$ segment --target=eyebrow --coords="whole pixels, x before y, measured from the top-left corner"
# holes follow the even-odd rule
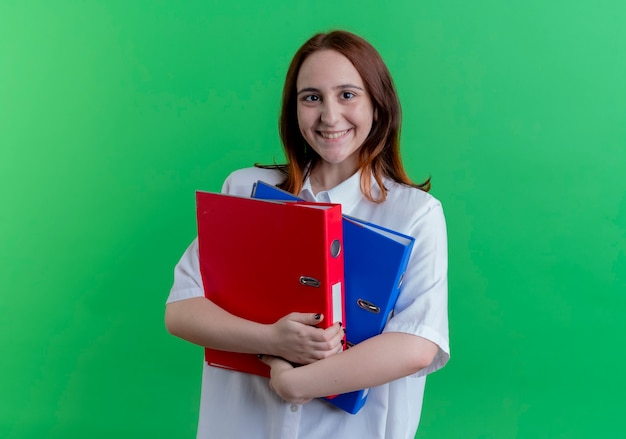
[[[361,87],[353,84],[344,84],[333,87],[333,90],[346,89],[355,89],[363,91],[365,90]],[[297,91],[297,95],[300,95],[301,93],[310,92],[319,92],[319,89],[312,87],[307,87]]]

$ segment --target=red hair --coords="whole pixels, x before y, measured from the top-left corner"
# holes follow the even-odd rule
[[[372,102],[376,117],[370,133],[359,150],[361,178],[361,190],[368,199],[375,202],[383,202],[386,198],[387,191],[383,183],[383,176],[402,184],[412,186],[426,191],[430,190],[430,179],[421,184],[412,183],[405,171],[400,157],[399,146],[401,123],[401,107],[392,78],[380,55],[373,46],[361,37],[346,31],[335,31],[328,33],[319,33],[304,43],[294,56],[288,69],[283,91],[281,115],[279,121],[279,131],[287,159],[287,165],[277,166],[287,173],[287,177],[280,187],[294,194],[300,194],[306,174],[320,158],[306,143],[300,132],[297,116],[297,93],[296,84],[301,65],[308,56],[320,50],[333,50],[342,54],[353,64],[361,77]],[[381,197],[375,200],[371,194],[372,176],[381,188]]]

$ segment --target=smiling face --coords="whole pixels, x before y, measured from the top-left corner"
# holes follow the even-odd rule
[[[334,50],[320,50],[307,57],[302,64],[297,77],[297,115],[300,132],[308,144],[321,158],[320,167],[341,169],[343,174],[352,175],[359,167],[358,151],[370,132],[374,118],[374,110],[372,101],[358,72],[352,63],[345,56]]]

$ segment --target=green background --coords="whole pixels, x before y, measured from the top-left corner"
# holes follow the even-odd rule
[[[282,83],[289,59],[302,42],[316,31],[342,27],[365,36],[379,49],[396,80],[404,110],[403,157],[414,180],[433,176],[433,194],[443,201],[449,226],[451,362],[429,378],[419,438],[581,438],[624,435],[626,248],[626,3],[620,0],[570,1],[365,1],[263,2],[74,0],[0,0],[0,438],[194,438],[202,357],[201,349],[166,334],[162,317],[175,263],[194,236],[194,190],[218,190],[229,171],[258,162],[282,161],[276,125]]]

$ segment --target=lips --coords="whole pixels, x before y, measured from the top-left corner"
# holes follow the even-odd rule
[[[323,138],[331,140],[340,138],[346,135],[350,130],[351,129],[347,129],[347,130],[331,132],[327,132],[319,131],[319,133]]]

